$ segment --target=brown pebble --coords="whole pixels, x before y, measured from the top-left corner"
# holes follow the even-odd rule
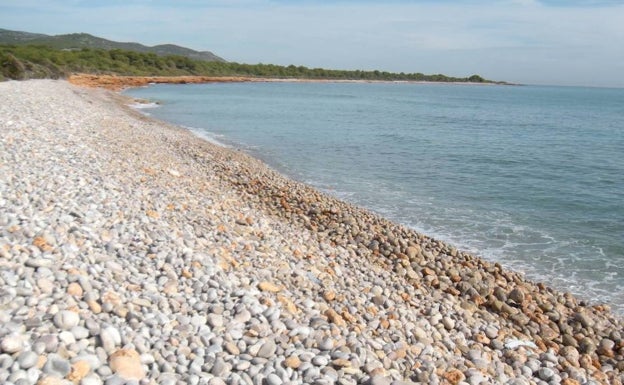
[[[74,363],[71,368],[71,371],[67,377],[67,379],[77,384],[90,372],[91,368],[87,361],[82,360]]]
[[[449,370],[443,374],[443,378],[447,380],[449,382],[454,385],[458,385],[457,384],[465,379],[465,376],[460,370],[456,369],[451,369]]]
[[[490,344],[491,340],[485,335],[481,333],[479,333],[474,335],[473,339],[477,342],[482,343],[480,344],[486,345]]]
[[[42,251],[47,252],[45,251],[50,251],[53,249],[52,248],[43,237],[37,236],[39,237],[35,237],[32,243],[33,245],[37,247]]]
[[[192,274],[189,270],[185,269],[183,269],[181,273],[181,275],[185,278],[190,278],[188,279],[192,278],[193,275]]]
[[[327,309],[324,314],[327,316],[328,320],[333,323],[340,327],[340,326],[344,326],[347,324],[344,320],[337,312],[332,309]]]
[[[39,355],[41,356],[38,356],[36,367],[39,369],[42,369],[46,363],[47,361],[47,356],[43,355]]]
[[[336,294],[334,291],[330,290],[323,292],[323,298],[327,301],[332,301],[336,298]]]
[[[147,210],[146,213],[147,216],[151,218],[156,219],[160,218],[160,217],[159,213],[153,210]]]
[[[145,376],[145,372],[142,366],[139,353],[131,349],[121,349],[114,352],[109,359],[109,365],[112,371],[124,379],[129,380],[142,380]]]
[[[357,320],[346,308],[344,308],[341,314],[342,318],[348,322],[352,323],[356,323],[357,321]]]
[[[95,314],[97,314],[101,313],[102,309],[100,304],[96,301],[95,300],[91,300],[87,302],[87,304],[92,312]]]
[[[37,382],[37,385],[63,385],[63,379],[60,378],[55,376],[46,376],[42,378]]]
[[[73,282],[69,284],[67,290],[67,294],[74,296],[81,297],[83,294],[83,290],[81,286],[77,283],[75,282]]]
[[[293,356],[288,357],[284,362],[285,366],[293,369],[297,369],[301,365],[301,361],[298,357],[293,355]]]
[[[112,291],[107,291],[102,297],[102,302],[105,303],[110,303],[113,305],[117,305],[121,304],[121,297],[116,293]]]
[[[332,361],[332,365],[339,368],[349,367],[351,366],[351,362],[349,360],[345,359],[336,359]]]
[[[258,284],[258,288],[262,291],[270,292],[275,293],[279,292],[283,289],[281,287],[267,281],[263,281]]]
[[[278,295],[277,298],[279,303],[280,302],[286,309],[286,310],[292,314],[298,313],[298,309],[294,303],[288,298],[282,295]]]
[[[411,259],[415,259],[417,257],[421,250],[420,246],[415,245],[413,246],[409,246],[406,251],[407,256]]]

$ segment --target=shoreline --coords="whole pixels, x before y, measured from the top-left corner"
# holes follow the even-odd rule
[[[269,78],[237,76],[130,76],[105,75],[79,74],[73,74],[68,77],[67,81],[75,85],[96,88],[102,88],[114,91],[120,91],[127,88],[142,87],[151,84],[194,84],[217,83],[271,82],[280,83],[285,82],[308,83],[394,83],[417,84],[443,84],[466,85],[501,85],[497,83],[452,82],[410,81],[372,80],[338,79],[316,79],[294,78]]]
[[[62,220],[82,221],[83,235],[103,230],[95,225],[100,214],[108,235],[75,245],[91,257],[74,268],[91,272],[90,261],[102,258],[100,274],[121,293],[110,303],[103,285],[95,300],[100,309],[81,296],[70,295],[70,301],[55,303],[58,312],[74,305],[82,320],[113,323],[132,342],[135,337],[126,326],[129,312],[139,311],[138,323],[152,312],[149,306],[131,305],[143,297],[115,279],[128,274],[146,274],[142,284],[130,275],[124,278],[144,291],[150,284],[163,294],[149,294],[151,303],[158,299],[192,317],[197,315],[186,302],[195,297],[194,284],[209,276],[221,283],[215,289],[258,301],[265,317],[281,324],[290,331],[283,341],[281,325],[274,332],[277,343],[270,348],[282,358],[251,361],[286,381],[312,381],[300,367],[319,368],[318,377],[337,375],[348,383],[382,380],[452,383],[498,383],[516,380],[518,384],[555,379],[569,385],[592,379],[601,383],[622,383],[624,368],[623,322],[604,305],[588,306],[566,293],[558,292],[436,240],[286,178],[242,152],[213,145],[188,130],[149,118],[127,106],[130,98],[111,92],[72,87],[65,82],[34,81],[6,84],[4,119],[1,145],[11,157],[0,158],[0,167],[15,177],[5,184],[10,187],[21,171],[20,154],[43,159],[30,165],[39,184],[15,188],[25,194],[63,181],[45,165],[51,156],[67,175],[84,175],[78,189],[93,191],[56,196],[60,204],[71,206],[104,195],[103,205],[88,216],[88,209]],[[5,243],[3,269],[16,268],[32,251],[31,242],[47,260],[75,264],[64,254],[63,232],[37,241],[36,231],[18,239],[15,233],[1,232],[0,251]],[[250,340],[243,345],[263,347],[256,336],[234,333],[236,313],[223,311],[233,304],[213,304],[217,299],[204,292],[212,310],[220,309],[221,321],[208,322],[213,332],[235,341]],[[217,356],[234,375],[241,356],[239,343],[222,349]],[[1,309],[0,330],[20,312],[10,307]],[[148,377],[164,375],[149,359],[142,366]],[[144,229],[148,237],[123,238],[123,229]],[[152,276],[138,269],[152,261],[163,271]],[[212,361],[209,372],[216,377],[226,376]],[[144,352],[160,363],[155,344]],[[327,361],[306,361],[307,353],[327,357]],[[23,212],[45,213],[46,204]],[[33,105],[42,110],[39,116],[29,116]],[[72,284],[82,280],[75,280],[60,286],[66,293]],[[243,330],[253,330],[246,314]],[[245,350],[246,354],[258,358],[259,350]],[[103,307],[109,309],[103,322],[99,317]],[[46,142],[50,129],[60,131]],[[5,353],[7,339],[0,333]],[[105,349],[109,360],[115,349]],[[22,202],[17,197],[6,202]]]
[[[349,195],[362,193],[352,189],[344,190],[336,180],[332,183],[326,182],[324,178],[305,176],[291,167],[288,157],[276,158],[267,157],[257,146],[250,142],[244,145],[211,130],[204,131],[200,127],[209,127],[195,119],[194,123],[179,123],[182,127],[190,129],[193,133],[216,144],[238,150],[267,163],[275,170],[286,177],[309,185],[338,199],[342,199],[376,213],[381,216],[409,227],[420,233],[453,246],[492,263],[498,262],[507,270],[524,273],[525,278],[534,282],[548,282],[553,289],[563,292],[570,291],[581,301],[592,305],[605,303],[610,305],[614,313],[618,316],[624,316],[624,307],[620,299],[624,297],[618,294],[618,282],[617,277],[619,273],[612,269],[602,272],[605,276],[604,280],[587,278],[582,270],[576,270],[574,264],[567,268],[554,268],[544,261],[552,261],[554,254],[561,258],[571,255],[579,256],[583,254],[581,249],[568,249],[569,253],[559,251],[552,253],[554,246],[543,252],[537,252],[534,247],[529,254],[526,247],[515,247],[519,254],[514,254],[505,249],[514,242],[522,242],[522,239],[507,239],[505,245],[498,248],[491,246],[497,244],[498,238],[487,244],[488,239],[479,246],[475,246],[475,234],[469,231],[459,232],[462,236],[457,236],[453,231],[469,228],[475,222],[466,221],[463,226],[446,229],[442,232],[439,228],[429,227],[420,217],[416,225],[409,225],[412,218],[401,212],[393,212],[387,205],[378,202],[384,202],[383,198],[375,204],[370,198],[366,200],[360,196],[360,202]],[[139,90],[125,92],[121,94],[138,98],[148,104],[150,100],[159,100],[159,92],[153,93],[146,87],[143,91]],[[523,224],[524,228],[528,228],[539,233],[543,238],[552,236],[550,245],[558,245],[566,238],[557,236],[559,242],[555,241],[553,233],[549,233],[547,228],[533,227]],[[147,115],[168,121],[167,117],[156,111],[146,110]],[[219,124],[208,119],[208,123],[223,127],[225,122],[221,119]],[[167,101],[159,101],[150,105],[157,107],[162,103],[167,104]],[[487,226],[491,225],[494,221],[489,221],[479,224]],[[591,250],[585,250],[586,256],[592,258]],[[519,226],[518,222],[514,222],[514,233]],[[432,218],[437,219],[439,224],[439,215],[435,214]],[[267,133],[273,130],[269,124]],[[559,260],[559,266],[567,265]],[[602,275],[594,272],[594,277]],[[443,210],[448,208],[441,204]],[[369,181],[373,186],[375,181]],[[449,216],[452,221],[455,216]],[[604,261],[608,260],[603,254]],[[576,278],[570,280],[571,275]],[[296,82],[291,85],[296,87]],[[181,88],[182,92],[187,88]],[[532,255],[534,260],[530,261]]]

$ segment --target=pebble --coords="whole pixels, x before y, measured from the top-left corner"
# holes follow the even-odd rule
[[[109,326],[101,329],[99,337],[104,350],[108,352],[112,352],[121,342],[121,336],[119,332],[116,328]]]
[[[224,323],[222,314],[209,314],[207,317],[207,323],[213,328],[218,328],[222,327]]]
[[[103,383],[102,379],[98,376],[93,374],[85,377],[80,380],[80,385],[102,385]]]
[[[29,267],[35,268],[52,267],[54,263],[55,262],[51,259],[45,258],[33,258],[25,261],[25,265]]]
[[[538,372],[539,378],[545,381],[549,381],[555,374],[553,370],[547,367],[541,367]]]
[[[18,362],[19,364],[22,369],[29,369],[37,365],[39,357],[37,354],[31,351],[24,351],[18,358]]]
[[[74,383],[79,383],[91,370],[90,364],[86,361],[78,361],[73,363],[71,367],[69,375],[66,378]]]
[[[325,351],[331,350],[334,346],[334,343],[332,339],[330,338],[323,338],[319,344],[318,347],[320,350]]]
[[[377,376],[372,376],[369,381],[369,385],[392,385],[392,379],[388,377],[376,375]]]
[[[311,362],[316,366],[323,367],[328,365],[329,363],[329,358],[325,356],[322,356],[318,355],[313,358]]]
[[[80,318],[78,314],[72,311],[62,310],[55,314],[54,319],[54,324],[58,327],[63,330],[70,330],[79,324]]]
[[[287,367],[294,369],[296,369],[300,367],[302,362],[301,361],[299,357],[295,356],[290,356],[284,360],[284,365]]]
[[[45,375],[41,377],[37,383],[37,385],[67,385],[63,380],[63,379],[57,376],[55,376]]]
[[[68,375],[71,369],[70,363],[64,358],[57,354],[48,354],[46,362],[42,369],[45,374],[56,376],[63,378]]]
[[[77,326],[73,328],[72,327],[71,332],[75,339],[78,340],[84,339],[89,337],[89,330],[86,328],[81,326]]]
[[[265,376],[264,383],[267,385],[279,385],[283,384],[283,382],[281,378],[274,373],[270,373],[266,378]]]
[[[229,370],[228,365],[222,358],[217,358],[214,364],[213,365],[211,372],[214,376],[220,377],[225,375]]]
[[[59,341],[57,336],[48,334],[49,335],[44,335],[37,339],[33,346],[32,350],[39,354],[46,352],[53,352],[57,350],[58,345]]]
[[[139,353],[131,349],[120,349],[111,354],[109,361],[109,365],[112,371],[124,381],[131,380],[140,380],[144,378],[146,374],[142,365],[141,362]]]
[[[277,346],[274,340],[270,339],[263,343],[259,350],[257,354],[258,357],[267,358],[267,359],[272,358],[275,354]]]
[[[2,338],[0,344],[0,348],[3,352],[11,354],[21,351],[23,347],[22,340],[19,335],[9,335]]]

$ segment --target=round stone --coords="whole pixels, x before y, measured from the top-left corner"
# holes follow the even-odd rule
[[[34,352],[30,351],[26,351],[21,354],[18,358],[18,362],[21,368],[24,369],[28,369],[35,366],[37,364],[38,360],[38,355]]]
[[[22,350],[23,346],[21,338],[17,335],[9,335],[4,337],[0,343],[0,348],[3,352],[11,354],[16,353]]]
[[[369,385],[390,385],[392,384],[392,380],[391,378],[379,375],[375,375],[370,378]]]
[[[48,355],[46,363],[43,368],[43,372],[49,375],[55,375],[63,378],[69,373],[71,369],[71,365],[67,360],[56,354],[52,353]]]
[[[257,356],[262,358],[266,358],[268,359],[273,357],[276,351],[277,346],[276,346],[275,342],[271,339],[269,339],[261,346],[257,354]]]
[[[65,310],[57,312],[54,317],[54,324],[58,327],[63,330],[70,330],[79,324],[80,318],[77,313],[70,311]]]
[[[539,378],[545,381],[549,381],[555,374],[555,373],[552,369],[545,367],[543,367],[539,369],[538,374]]]
[[[493,339],[497,338],[499,332],[497,328],[493,326],[487,326],[485,329],[485,334],[489,339]]]
[[[229,370],[228,366],[223,359],[219,357],[219,359],[218,357],[213,365],[211,372],[214,376],[221,377],[225,375]]]
[[[142,366],[139,353],[131,349],[120,349],[112,354],[109,359],[109,365],[113,373],[125,380],[142,380],[145,376],[145,372]]]
[[[85,377],[80,381],[80,385],[101,385],[103,384],[102,379],[98,376],[94,374]]]
[[[57,376],[49,375],[47,376],[43,376],[37,383],[37,385],[64,385],[64,382],[62,378]]]
[[[100,340],[105,351],[110,352],[114,350],[121,342],[121,336],[119,332],[116,328],[111,326],[103,328],[100,332]]]
[[[283,382],[281,378],[274,373],[270,373],[264,380],[264,384],[267,385],[281,385]]]
[[[223,320],[223,316],[219,314],[209,314],[207,317],[207,323],[213,328],[218,328],[222,326],[223,326],[224,321]]]
[[[442,320],[442,324],[444,325],[445,329],[450,330],[454,329],[455,325],[455,321],[452,318],[448,317],[444,317]]]
[[[329,359],[325,356],[317,355],[311,360],[312,364],[319,367],[323,367],[328,365],[329,361]]]
[[[323,351],[327,351],[332,349],[334,347],[334,343],[332,339],[330,338],[325,338],[321,340],[318,346],[319,349]]]
[[[71,332],[76,340],[79,340],[84,339],[89,337],[89,330],[86,328],[81,326],[77,326],[73,328],[72,327]]]
[[[226,382],[222,379],[218,377],[213,377],[208,381],[208,385],[226,385]]]

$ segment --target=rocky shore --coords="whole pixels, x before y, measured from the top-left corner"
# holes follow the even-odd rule
[[[202,76],[198,75],[190,76],[128,76],[106,75],[82,74],[73,74],[66,80],[75,85],[96,88],[102,88],[115,91],[119,91],[128,88],[146,86],[150,84],[187,84],[210,83],[233,83],[256,82],[287,82],[310,83],[386,83],[390,82],[427,84],[434,83],[439,84],[443,82],[417,81],[396,81],[374,80],[333,79],[285,78],[272,78],[236,76]],[[452,83],[447,84],[490,85],[494,83],[478,83],[466,82]],[[501,84],[512,85],[508,83],[496,83]]]
[[[258,82],[269,81],[270,79],[247,77],[222,77],[200,76],[127,76],[105,75],[79,74],[75,74],[68,77],[68,81],[73,84],[79,86],[103,88],[115,91],[119,91],[131,87],[137,87],[146,86],[150,84],[186,84],[209,83]],[[275,82],[275,79],[270,80]]]
[[[212,145],[183,129],[144,117],[126,106],[133,102],[108,90],[79,88],[63,81],[0,82],[0,384],[264,384],[471,384],[621,384],[624,379],[624,323],[605,306],[585,304],[569,294],[558,292],[435,240],[285,178],[241,152]]]

